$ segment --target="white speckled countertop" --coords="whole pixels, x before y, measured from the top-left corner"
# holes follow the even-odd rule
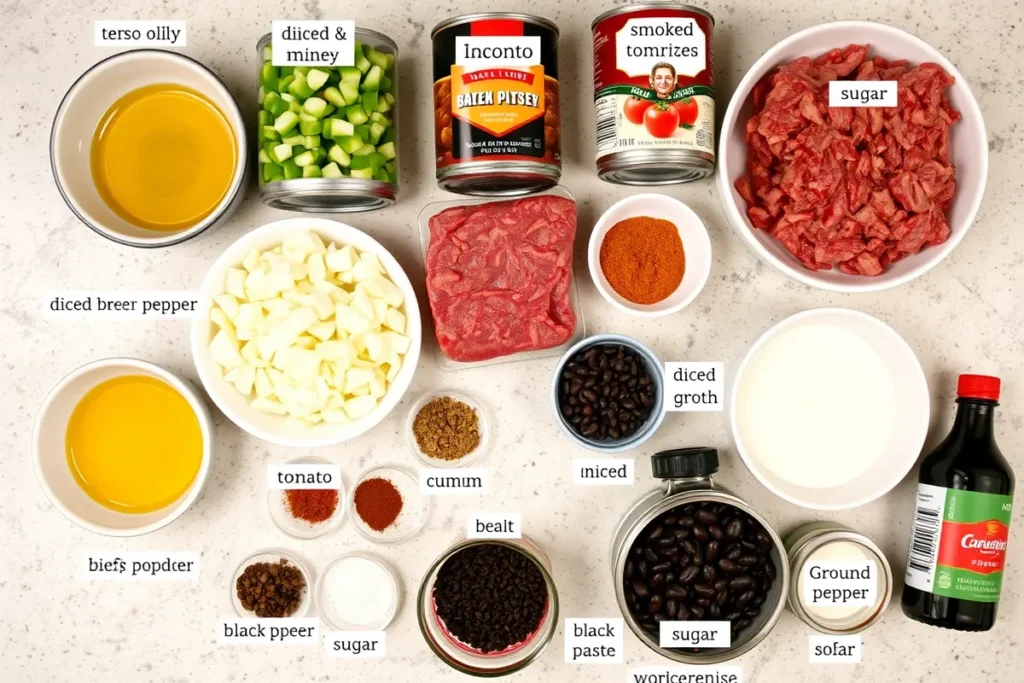
[[[415,279],[423,279],[415,217],[427,202],[450,198],[433,183],[429,30],[437,21],[461,11],[515,9],[544,14],[560,25],[565,184],[579,200],[578,265],[588,332],[627,331],[646,342],[665,360],[732,360],[771,323],[810,306],[843,305],[875,314],[895,327],[917,351],[927,374],[934,410],[929,447],[945,434],[950,424],[955,377],[962,370],[996,372],[1006,381],[997,439],[1021,477],[1024,471],[1024,233],[1021,229],[1020,170],[1024,163],[1024,87],[1024,11],[1019,3],[871,0],[822,3],[770,0],[703,3],[716,17],[715,47],[720,111],[746,68],[768,47],[797,29],[840,18],[881,20],[915,33],[939,48],[966,76],[980,102],[989,132],[991,165],[985,200],[971,231],[947,261],[922,278],[894,291],[858,296],[828,294],[796,284],[760,264],[725,224],[711,179],[664,190],[690,204],[708,225],[715,254],[709,283],[694,305],[667,319],[641,322],[618,313],[600,299],[586,276],[583,248],[594,219],[616,199],[641,190],[604,184],[594,174],[589,24],[612,0],[378,2],[348,10],[348,3],[221,0],[213,3],[116,0],[3,0],[0,16],[7,35],[0,126],[2,257],[0,315],[3,400],[0,411],[0,680],[22,683],[60,681],[427,681],[459,679],[430,653],[418,632],[412,598],[425,567],[452,541],[469,511],[523,511],[527,531],[551,557],[565,616],[618,616],[607,559],[612,528],[631,501],[653,485],[646,456],[662,448],[706,443],[724,448],[719,481],[747,500],[785,533],[804,521],[839,519],[876,540],[901,578],[916,473],[884,499],[850,512],[817,514],[788,505],[759,485],[731,452],[720,414],[670,414],[656,436],[637,453],[637,486],[605,489],[573,487],[569,459],[587,455],[557,433],[546,397],[554,359],[451,374],[439,372],[426,352],[406,401],[374,431],[344,446],[316,451],[339,460],[349,483],[364,467],[392,460],[415,464],[403,440],[403,419],[415,395],[442,386],[476,389],[495,417],[493,451],[488,455],[492,493],[484,499],[439,499],[423,534],[403,546],[372,548],[399,568],[407,597],[388,635],[388,657],[384,662],[345,663],[325,658],[322,650],[237,648],[215,644],[216,619],[233,614],[227,590],[231,572],[242,558],[260,547],[281,546],[300,552],[319,570],[343,551],[368,548],[349,526],[315,541],[285,538],[265,516],[265,463],[297,454],[248,437],[218,414],[215,459],[205,491],[191,509],[171,526],[145,537],[120,540],[91,535],[65,519],[46,499],[33,474],[29,448],[33,419],[46,392],[66,373],[95,358],[135,355],[195,378],[187,342],[188,321],[98,323],[45,320],[41,295],[55,289],[123,290],[196,288],[215,255],[246,230],[287,214],[262,206],[254,186],[230,223],[201,239],[165,250],[141,251],[110,244],[84,227],[63,204],[52,181],[46,150],[51,119],[62,94],[80,73],[112,51],[92,47],[93,19],[187,19],[189,54],[219,71],[251,117],[256,91],[256,41],[275,18],[348,18],[391,35],[401,47],[402,197],[393,209],[349,217],[391,249]],[[998,623],[989,634],[970,635],[929,628],[903,618],[896,600],[879,624],[865,634],[863,666],[808,665],[806,628],[788,611],[765,642],[739,660],[746,682],[940,681],[1019,682],[1024,665],[1019,634],[1024,624],[1024,541],[1011,542]],[[190,550],[202,552],[201,579],[190,583],[88,583],[78,577],[78,562],[88,550]],[[542,659],[511,680],[625,681],[629,666],[666,664],[626,632],[626,666],[565,666],[561,628]],[[1024,534],[1024,521],[1018,511],[1014,535]]]

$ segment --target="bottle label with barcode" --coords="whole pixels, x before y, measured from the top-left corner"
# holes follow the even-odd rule
[[[958,490],[919,483],[904,583],[920,590],[942,596],[979,602],[996,602],[999,596],[1008,540],[1008,533],[1012,512],[1012,496]]]

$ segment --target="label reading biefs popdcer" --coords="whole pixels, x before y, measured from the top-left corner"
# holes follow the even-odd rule
[[[272,65],[276,67],[287,66],[355,66],[355,26],[353,20],[303,20],[299,21],[276,20],[272,21]]]
[[[897,81],[860,81],[834,80],[829,82],[829,107],[896,107],[898,103]]]
[[[724,407],[724,362],[667,362],[665,366],[664,410],[668,411],[689,412],[721,412]]]

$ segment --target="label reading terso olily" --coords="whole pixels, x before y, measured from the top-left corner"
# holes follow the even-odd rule
[[[997,602],[1000,592],[1012,510],[1012,496],[956,490],[919,483],[905,583],[915,588],[941,596],[980,602]]]

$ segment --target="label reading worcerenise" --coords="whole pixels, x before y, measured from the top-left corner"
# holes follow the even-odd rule
[[[82,572],[85,578],[93,580],[122,580],[126,581],[139,580],[143,581],[166,580],[193,580],[199,578],[199,562],[200,554],[196,552],[171,552],[140,551],[136,552],[108,552],[92,553],[83,557]]]
[[[483,468],[469,468],[456,470],[428,468],[420,470],[419,478],[421,494],[437,496],[473,496],[488,494],[488,471]]]
[[[182,20],[98,20],[94,22],[94,43],[96,47],[185,47],[187,43],[187,35],[186,22]]]
[[[572,468],[573,484],[580,486],[630,486],[634,484],[635,476],[635,459],[621,459],[601,458],[599,459],[572,459]]]
[[[923,591],[947,597],[978,602],[996,602],[999,598],[1012,512],[1012,496],[958,490],[919,483],[905,578],[905,584]]]
[[[878,571],[876,562],[868,560],[863,562],[807,561],[803,567],[803,595],[799,597],[804,605],[823,606],[854,606],[867,607],[874,606],[877,602]]]
[[[172,318],[192,318],[198,313],[198,294],[194,292],[175,291],[105,292],[52,293],[45,295],[42,302],[45,316],[51,319],[66,320],[118,320]]]
[[[276,20],[272,21],[272,65],[276,67],[287,66],[355,66],[355,26],[353,20],[303,20],[299,21]]]
[[[488,513],[482,514],[470,513],[467,518],[467,539],[522,539],[522,513]]]
[[[694,647],[705,648],[727,648],[731,646],[731,621],[702,621],[698,622],[682,621],[662,621],[659,625],[659,645],[664,648]]]
[[[245,645],[302,646],[315,646],[319,644],[319,620],[315,617],[310,618],[237,618],[223,619],[218,623],[217,642],[223,644]]]
[[[297,463],[295,464],[274,464],[268,466],[268,480],[267,484],[269,489],[341,489],[341,470],[339,465],[312,463],[307,464]]]
[[[809,635],[809,663],[826,663],[857,664],[862,663],[863,655],[862,637],[858,634],[845,636],[825,635]]]
[[[857,81],[835,80],[829,82],[829,107],[896,107],[898,103],[897,81]]]
[[[624,620],[620,618],[567,618],[565,622],[564,661],[569,664],[623,664],[623,638]]]
[[[628,681],[632,683],[743,683],[742,667],[733,665],[729,666],[718,666],[700,665],[698,666],[650,666],[634,668],[630,670]]]
[[[330,658],[351,659],[381,659],[385,657],[386,651],[386,633],[382,631],[329,631],[325,636],[324,640],[325,652]]]
[[[724,362],[667,362],[665,368],[664,410],[668,411],[687,412],[721,412],[724,407]]]

